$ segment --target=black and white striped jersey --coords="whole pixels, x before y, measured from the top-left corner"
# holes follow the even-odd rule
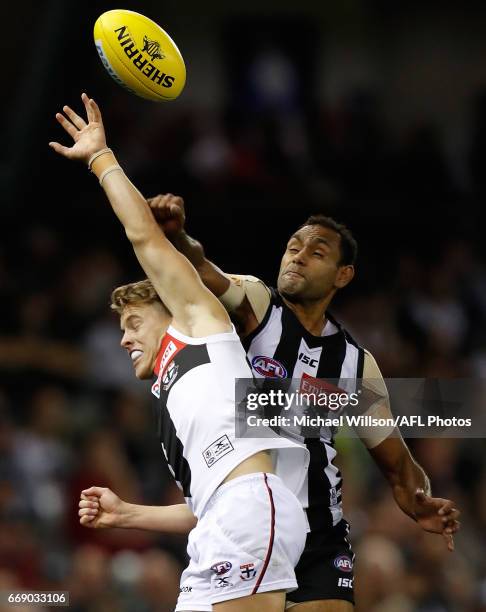
[[[157,407],[158,432],[164,453],[170,469],[194,515],[200,517],[207,502],[215,490],[232,470],[247,458],[262,450],[275,449],[277,456],[277,465],[294,465],[291,473],[277,473],[288,487],[296,494],[301,490],[309,463],[309,454],[305,446],[272,434],[264,438],[236,438],[235,433],[235,378],[250,379],[251,374],[241,342],[235,331],[198,338],[188,337],[169,325],[156,360],[152,393],[158,398]]]
[[[252,293],[246,293],[255,311],[259,312],[259,325],[243,342],[254,376],[258,378],[289,378],[305,380],[310,383],[315,379],[354,379],[362,377],[365,355],[370,357],[330,315],[326,315],[327,322],[321,336],[314,336],[306,330],[274,289],[270,289],[256,278],[231,276],[231,280],[250,278]],[[314,437],[303,439],[310,453],[310,463],[306,483],[299,496],[306,510],[311,531],[323,531],[337,524],[343,517],[341,497],[342,477],[334,462],[336,455],[334,444],[334,430],[322,427],[319,438]]]

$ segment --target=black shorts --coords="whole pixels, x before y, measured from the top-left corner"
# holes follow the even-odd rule
[[[288,600],[297,603],[315,600],[326,600],[330,599],[345,600],[354,604],[354,592],[353,588],[354,576],[353,568],[355,556],[347,539],[349,528],[348,522],[343,519],[334,528],[321,532],[309,532],[307,536],[305,549],[295,569],[299,588],[288,594]]]

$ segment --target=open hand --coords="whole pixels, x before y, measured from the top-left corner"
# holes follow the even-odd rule
[[[425,531],[442,534],[446,542],[449,551],[454,551],[454,543],[453,534],[459,530],[461,523],[457,520],[461,514],[455,507],[455,503],[450,500],[432,497],[426,494],[423,489],[418,489],[415,493],[415,510],[414,514],[417,522]]]
[[[68,106],[64,106],[63,110],[66,116],[60,113],[56,113],[56,119],[72,138],[74,143],[71,147],[67,147],[55,142],[50,142],[49,146],[57,152],[69,159],[79,160],[87,163],[92,155],[97,152],[106,147],[106,142],[105,133],[100,110],[95,101],[83,93],[81,97],[85,107],[88,123]]]
[[[93,486],[88,489],[83,490],[80,497],[78,514],[80,518],[80,524],[86,527],[93,528],[102,528],[117,527],[124,510],[126,504],[115,494],[109,488]]]

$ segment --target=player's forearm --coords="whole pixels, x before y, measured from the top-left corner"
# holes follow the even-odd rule
[[[430,482],[425,472],[419,464],[408,453],[395,471],[390,472],[387,477],[397,504],[408,516],[415,519],[415,492],[419,489],[423,489],[427,495],[431,495],[431,491]]]
[[[131,242],[138,260],[162,301],[172,315],[181,332],[190,335],[201,336],[231,330],[229,317],[218,301],[203,284],[195,268],[182,253],[178,252],[165,236],[162,228],[158,225],[146,200],[124,174],[114,163],[115,157],[110,153],[101,156],[99,164],[93,164],[93,172],[99,177],[105,192],[115,213],[123,225],[128,238]]]
[[[147,239],[155,232],[163,235],[163,231],[157,225],[146,200],[128,178],[123,171],[117,169],[103,177],[103,173],[115,167],[118,163],[113,153],[106,153],[93,163],[92,170],[98,178],[102,177],[102,186],[108,198],[113,210],[124,227],[127,236],[133,244],[139,243]]]
[[[175,236],[171,240],[176,248],[187,257],[197,270],[206,262],[205,252],[201,243],[190,236],[183,230]]]
[[[186,256],[196,269],[201,279],[206,286],[214,295],[218,297],[224,294],[230,285],[230,281],[219,268],[206,258],[204,249],[201,243],[190,236],[184,230],[172,240],[174,245],[180,252]]]
[[[392,490],[396,502],[403,512],[415,519],[415,492],[419,489],[423,489],[425,493],[430,495],[430,481],[421,466],[415,461],[398,431],[374,447],[368,450],[386,478]]]
[[[166,533],[187,534],[195,527],[197,520],[186,504],[181,504],[169,506],[149,506],[134,504],[124,503],[123,511],[119,513],[115,527],[130,529],[138,529],[163,532]]]

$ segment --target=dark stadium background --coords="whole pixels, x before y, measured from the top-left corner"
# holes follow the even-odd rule
[[[137,2],[124,6],[146,14],[167,29],[182,50],[188,70],[187,86],[178,102],[158,105],[128,95],[107,76],[95,52],[91,30],[97,15],[119,3],[30,1],[10,5],[2,30],[2,146],[0,150],[0,305],[0,590],[19,588],[70,590],[73,611],[172,611],[184,558],[184,539],[136,532],[95,532],[78,526],[76,507],[80,489],[90,484],[109,485],[126,500],[164,505],[179,500],[153,435],[145,386],[135,382],[126,356],[118,349],[119,331],[106,306],[112,286],[142,276],[128,245],[95,180],[85,169],[58,157],[47,146],[48,140],[67,140],[53,117],[65,102],[80,109],[80,94],[84,89],[101,104],[109,141],[133,180],[147,196],[170,191],[185,197],[189,232],[203,241],[209,256],[227,271],[255,274],[272,284],[287,237],[311,212],[328,212],[352,228],[361,247],[356,279],[337,301],[334,311],[360,342],[373,352],[385,376],[478,378],[486,375],[486,278],[484,233],[486,177],[486,9],[482,3],[357,1],[311,2]],[[345,505],[357,554],[358,612],[486,612],[486,457],[484,440],[411,440],[414,453],[431,477],[435,495],[454,498],[464,513],[454,555],[448,555],[440,538],[424,534],[396,509],[385,484],[360,445],[343,439],[339,444],[345,483]]]

